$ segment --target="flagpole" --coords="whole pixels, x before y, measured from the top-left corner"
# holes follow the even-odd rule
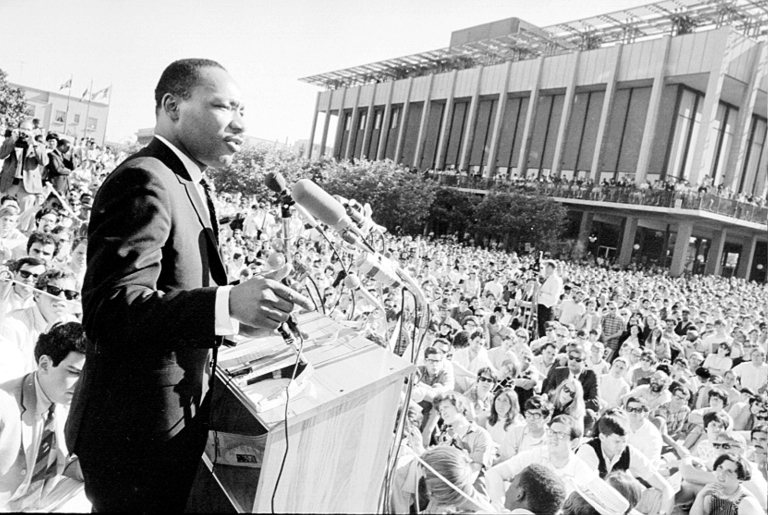
[[[70,105],[71,90],[72,88],[73,74],[72,74],[69,81],[69,85],[68,92],[66,108],[64,124],[64,136],[67,136],[68,124],[68,116]]]
[[[84,136],[87,140],[88,136],[88,119],[91,101],[92,94],[93,78],[90,83],[90,86],[88,92],[88,100],[84,130]]]
[[[108,106],[107,113],[105,118],[104,131],[104,139],[102,142],[102,147],[105,147],[106,139],[106,134],[107,126],[109,118],[109,110],[111,106],[111,96],[113,84],[109,84],[111,85],[107,88],[108,94],[107,104]]]

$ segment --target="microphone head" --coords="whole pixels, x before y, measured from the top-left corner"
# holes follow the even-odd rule
[[[278,252],[274,252],[268,257],[267,262],[268,266],[273,270],[281,268],[286,262],[285,257],[282,253]]]
[[[272,191],[280,194],[286,191],[287,187],[285,179],[280,172],[273,172],[271,171],[266,174],[265,181],[265,185]]]
[[[360,288],[361,284],[360,280],[357,276],[353,274],[349,274],[344,280],[344,286],[351,291],[355,291]]]
[[[295,183],[292,189],[292,196],[295,202],[304,208],[317,219],[329,226],[335,227],[347,217],[346,213],[342,205],[329,194],[309,179],[301,179]]]

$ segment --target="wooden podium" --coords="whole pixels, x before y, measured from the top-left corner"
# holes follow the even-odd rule
[[[298,316],[299,327],[308,334],[302,354],[309,365],[300,391],[291,394],[287,417],[288,453],[276,493],[275,486],[286,447],[285,402],[262,410],[247,387],[236,384],[220,365],[217,369],[213,400],[213,426],[188,505],[188,512],[271,512],[274,492],[274,512],[378,512],[388,452],[393,440],[396,414],[405,377],[415,368],[411,364],[322,314],[309,313]],[[230,363],[249,349],[265,349],[269,354],[257,360],[253,367],[265,366],[269,368],[293,366],[297,353],[277,336],[250,340],[233,348],[221,348],[218,363]],[[245,443],[240,449],[264,449],[239,453],[235,450],[224,456],[220,445],[224,436],[236,440],[239,434]],[[232,456],[243,462],[235,465]]]

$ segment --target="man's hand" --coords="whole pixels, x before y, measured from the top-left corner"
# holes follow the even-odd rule
[[[240,322],[254,328],[261,328],[271,330],[277,329],[279,325],[287,320],[296,305],[308,310],[314,309],[310,300],[292,289],[278,282],[287,276],[290,271],[290,265],[286,264],[281,268],[269,274],[251,279],[232,288],[230,295],[230,315]]]

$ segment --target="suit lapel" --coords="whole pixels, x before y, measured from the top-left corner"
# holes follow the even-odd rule
[[[197,215],[198,219],[205,229],[204,231],[209,242],[212,252],[209,252],[209,258],[212,278],[220,285],[227,285],[226,272],[213,231],[211,221],[196,184],[193,183],[184,165],[169,147],[157,139],[153,139],[147,147],[147,151],[162,161],[174,172],[177,179],[184,188],[185,192]]]

